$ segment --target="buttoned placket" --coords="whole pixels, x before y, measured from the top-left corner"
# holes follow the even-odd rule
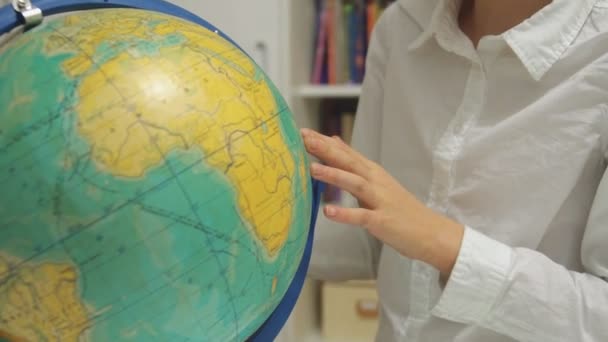
[[[462,150],[467,133],[476,123],[485,105],[486,89],[487,78],[485,68],[493,63],[499,52],[499,37],[485,38],[480,42],[477,52],[469,40],[460,32],[446,30],[437,35],[437,42],[440,47],[449,52],[464,58],[470,62],[470,69],[464,92],[462,101],[457,111],[437,145],[433,154],[433,176],[426,205],[438,212],[447,214],[449,210],[448,198],[453,184],[452,172],[454,164]],[[439,297],[439,274],[435,269],[424,263],[413,260],[411,269],[410,298],[410,314],[405,323],[405,329],[407,333],[406,340],[416,340],[424,322],[428,320],[431,314],[434,295]]]

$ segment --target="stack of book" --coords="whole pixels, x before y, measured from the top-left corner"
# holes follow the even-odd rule
[[[315,44],[311,80],[312,84],[329,84],[362,83],[365,71],[365,59],[372,31],[378,18],[383,11],[393,0],[315,0],[316,15],[315,24]]]

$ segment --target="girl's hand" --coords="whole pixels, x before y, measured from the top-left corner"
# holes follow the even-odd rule
[[[361,208],[346,208],[330,205],[324,206],[324,213],[329,219],[339,222],[364,227],[371,234],[407,257],[425,262],[432,265],[440,271],[444,279],[448,278],[458,255],[464,232],[464,227],[443,216],[436,213],[419,201],[381,167],[368,159],[337,138],[331,138],[310,130],[304,129],[302,134],[308,152],[326,164],[313,163],[311,167],[312,176],[316,179],[338,187],[348,192],[358,199]]]

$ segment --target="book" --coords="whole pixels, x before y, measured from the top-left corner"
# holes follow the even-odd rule
[[[366,26],[367,32],[367,38],[366,36],[368,43],[371,39],[371,36],[378,17],[378,7],[379,5],[377,1],[373,0],[368,0],[366,10],[366,18],[367,28]]]
[[[318,84],[323,82],[323,73],[325,66],[328,28],[328,22],[329,16],[327,6],[328,0],[322,0],[318,2],[318,6],[316,9],[318,18],[317,21],[318,23],[316,28],[315,49],[313,67],[313,71],[311,79],[311,83]]]
[[[354,49],[352,58],[354,65],[354,83],[362,83],[365,71],[365,61],[368,42],[367,37],[366,10],[364,0],[358,0],[355,5],[354,25],[354,29],[352,33],[354,36]]]
[[[338,54],[337,38],[338,26],[337,28],[338,16],[339,10],[337,4],[338,0],[327,0],[328,21],[327,26],[327,33],[328,55],[327,59],[328,75],[328,84],[337,84],[337,52]]]
[[[343,14],[344,2],[343,0],[336,0],[335,9],[335,28],[334,32],[335,36],[335,59],[334,59],[336,74],[336,83],[341,84],[348,82],[349,78],[348,68],[347,43],[347,29]]]
[[[387,6],[395,0],[315,0],[316,9],[314,35],[314,51],[311,84],[327,84],[362,83],[365,72],[365,60],[372,33],[379,17]]]

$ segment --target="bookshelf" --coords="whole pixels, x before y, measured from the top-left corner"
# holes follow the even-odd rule
[[[334,84],[319,84],[313,81],[313,76],[317,47],[315,24],[318,20],[315,8],[322,0],[286,0],[281,3],[283,14],[280,18],[282,54],[281,80],[285,86],[284,93],[299,127],[304,127],[320,130],[324,125],[323,121],[325,116],[323,109],[327,101],[350,102],[356,104],[361,93],[361,85],[351,80]],[[333,342],[337,339],[324,340],[322,329],[322,313],[324,309],[322,303],[323,284],[309,280],[305,286],[292,315],[282,334],[283,341],[290,342]],[[386,5],[388,1],[379,1]]]
[[[357,84],[333,85],[324,85],[308,84],[306,85],[302,85],[296,88],[294,95],[300,98],[316,99],[325,98],[336,98],[334,99],[343,98],[355,99],[358,98],[361,92],[361,85]]]

